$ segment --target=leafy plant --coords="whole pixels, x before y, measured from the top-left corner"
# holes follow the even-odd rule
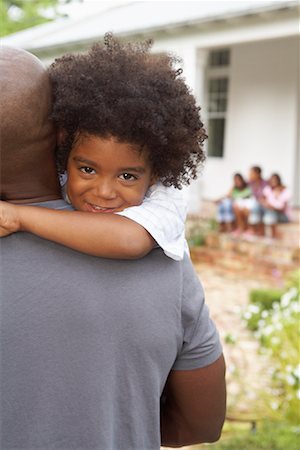
[[[271,359],[270,371],[271,383],[271,389],[270,393],[265,392],[265,396],[270,408],[270,416],[281,418],[292,424],[300,424],[300,375],[299,352],[299,344],[300,304],[299,271],[296,271],[288,280],[286,291],[282,295],[279,302],[274,300],[277,296],[272,294],[266,297],[267,301],[261,300],[261,296],[254,296],[255,304],[251,302],[243,316],[247,323],[248,328],[255,331],[255,335],[259,339],[261,346],[261,351],[267,354]]]
[[[205,245],[207,236],[211,234],[216,232],[218,224],[214,219],[203,219],[191,220],[191,219],[187,221],[186,228],[186,236],[188,243],[190,247],[201,246]]]
[[[251,291],[250,292],[249,297],[250,303],[245,312],[243,318],[246,320],[248,329],[252,331],[256,331],[259,326],[259,321],[266,315],[265,311],[269,311],[275,303],[279,303],[281,299],[283,292],[282,290],[274,289],[256,289]]]
[[[274,303],[276,302],[280,302],[281,297],[283,293],[283,290],[275,289],[257,289],[250,291],[250,302],[257,305],[261,306],[262,309],[266,309],[267,310],[271,309]]]

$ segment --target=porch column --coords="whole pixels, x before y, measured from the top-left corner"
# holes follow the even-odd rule
[[[198,103],[201,107],[201,117],[205,122],[205,72],[207,63],[208,51],[207,49],[199,49],[191,48],[184,53],[190,57],[184,59],[184,73],[187,82],[191,87]],[[186,196],[188,203],[188,214],[200,214],[203,194],[203,186],[202,175],[199,175],[198,179],[192,182],[188,188],[184,188],[184,195]]]

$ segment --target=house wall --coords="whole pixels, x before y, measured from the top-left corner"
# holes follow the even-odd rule
[[[298,36],[288,36],[288,32],[295,33],[295,23],[273,22],[272,34],[266,25],[255,28],[253,22],[250,28],[234,27],[223,32],[219,29],[214,35],[210,32],[187,35],[182,34],[165,37],[156,36],[154,51],[172,51],[183,58],[184,75],[202,108],[202,115],[205,121],[206,111],[205,76],[207,54],[211,48],[228,46],[231,50],[229,100],[225,141],[225,152],[223,158],[208,158],[203,172],[197,181],[193,183],[186,193],[190,205],[189,212],[198,212],[201,207],[201,198],[216,199],[228,191],[232,181],[232,174],[236,171],[240,171],[247,176],[250,165],[259,165],[263,168],[265,178],[273,172],[279,172],[285,182],[293,192],[294,204],[300,204],[297,183],[299,174],[296,162],[299,157],[299,133],[297,143],[297,124],[299,113],[297,106],[299,99],[297,85]],[[276,33],[284,37],[276,38]]]
[[[224,158],[208,158],[202,182],[203,196],[210,198],[216,198],[228,190],[231,182],[231,174],[237,170],[247,175],[250,165],[259,165],[264,169],[264,174],[267,178],[272,172],[278,172],[289,187],[294,191],[296,173],[295,164],[297,125],[297,75],[298,43],[296,38],[281,39],[233,46],[230,73],[230,79],[228,117],[225,139],[225,151]]]

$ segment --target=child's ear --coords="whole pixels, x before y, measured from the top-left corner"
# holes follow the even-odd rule
[[[157,183],[159,179],[157,175],[153,173],[150,180],[150,185],[149,187]]]

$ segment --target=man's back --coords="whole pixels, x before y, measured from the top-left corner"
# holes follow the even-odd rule
[[[208,321],[201,290],[188,260],[181,263],[170,260],[158,249],[142,260],[132,261],[108,260],[87,256],[25,233],[20,233],[6,238],[1,242],[2,264],[1,297],[1,342],[2,450],[13,449],[105,450],[158,449],[160,445],[160,397],[170,369],[191,369],[209,364],[217,359],[221,352],[214,326]],[[53,202],[52,207],[58,207],[61,202]],[[198,298],[193,298],[198,291]]]

